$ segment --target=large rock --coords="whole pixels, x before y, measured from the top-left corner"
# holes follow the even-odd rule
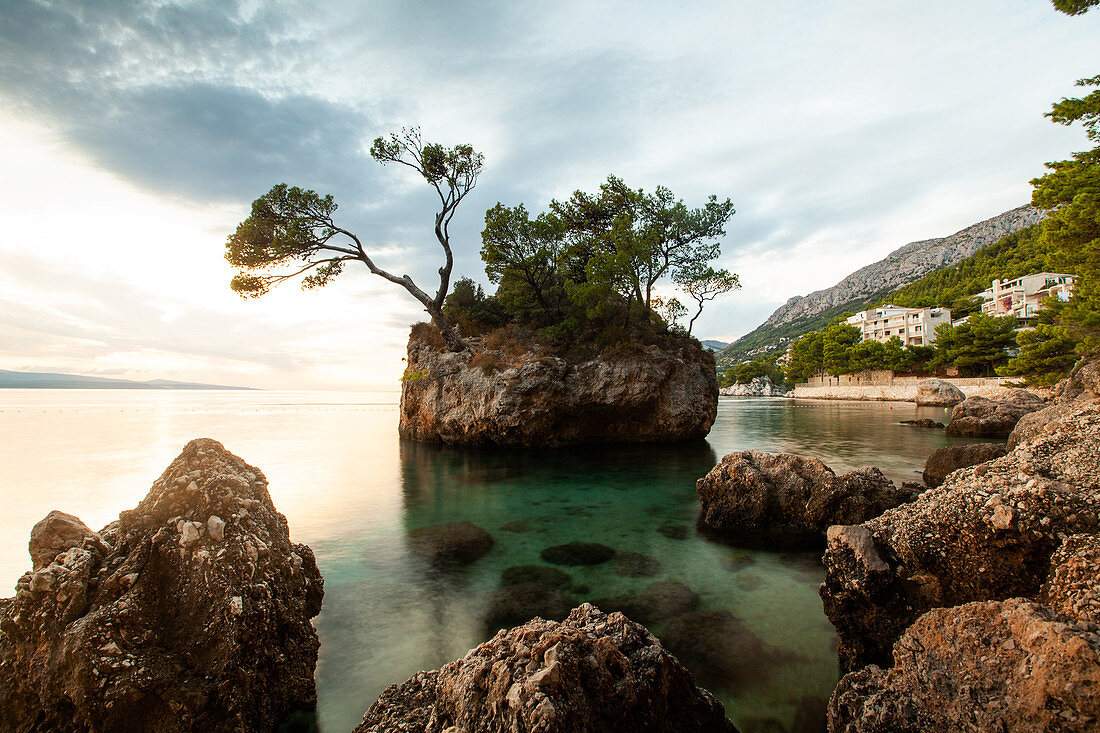
[[[723,706],[709,693],[697,687],[691,674],[643,627],[616,613],[605,615],[589,604],[582,604],[561,623],[537,618],[498,635],[437,671],[419,672],[404,683],[389,687],[369,709],[356,733],[403,731],[410,733],[437,733],[463,731],[538,731],[542,733],[564,733],[577,731],[636,732],[735,731],[724,715]]]
[[[736,543],[792,547],[818,547],[824,544],[826,528],[834,524],[854,524],[866,520],[915,497],[909,490],[896,488],[878,469],[867,467],[839,476],[821,461],[788,454],[769,454],[754,450],[728,454],[704,477],[698,480],[696,487],[702,509],[702,522],[722,537]]]
[[[947,435],[990,437],[1007,437],[1019,421],[1026,415],[1044,408],[1045,404],[1040,397],[1024,390],[1015,389],[1006,391],[1000,399],[994,400],[979,396],[969,397],[954,408],[946,430]]]
[[[513,354],[488,349],[478,339],[471,339],[471,350],[456,352],[445,351],[414,336],[409,342],[406,377],[403,381],[399,428],[400,436],[419,441],[469,445],[550,446],[590,443],[685,441],[706,437],[716,417],[718,392],[713,355],[688,338],[666,351],[651,345],[635,355],[602,357],[578,363],[533,353]]]
[[[949,474],[956,470],[976,465],[1004,456],[1007,452],[1005,445],[998,443],[979,443],[975,444],[946,446],[933,452],[926,461],[923,473],[923,479],[926,485],[933,487],[939,486]]]
[[[1074,535],[1067,538],[1050,559],[1051,571],[1039,594],[1039,600],[1054,611],[1083,621],[1100,624],[1100,535]]]
[[[1008,439],[1008,449],[1012,450],[1017,445],[1045,432],[1047,428],[1084,404],[1100,401],[1100,358],[1090,356],[1077,363],[1069,376],[1058,384],[1054,390],[1053,404],[1040,410],[1024,415],[1013,429]]]
[[[918,391],[914,402],[919,406],[947,407],[956,405],[964,401],[966,397],[964,393],[952,383],[943,380],[931,378],[918,381]]]
[[[1096,624],[1070,621],[1037,604],[1020,598],[999,602],[980,602],[932,610],[920,617],[893,646],[893,667],[885,670],[872,665],[844,677],[835,690],[829,708],[829,730],[839,733],[882,733],[930,731],[1095,731],[1100,720],[1100,640]]]
[[[1020,597],[1035,598],[1048,575],[1051,557],[1064,535],[1097,534],[1100,509],[1100,405],[1088,402],[1003,458],[952,473],[941,486],[924,492],[916,501],[898,507],[856,528],[832,528],[825,557],[826,579],[821,590],[825,610],[840,636],[839,652],[842,668],[850,670],[866,664],[888,665],[892,646],[911,623],[929,609],[972,602]]]
[[[209,439],[193,440],[155,483],[144,501],[96,534],[72,517],[54,512],[36,527],[31,547],[35,570],[20,578],[15,598],[0,601],[0,729],[8,731],[67,730],[231,731],[272,729],[292,711],[315,706],[314,672],[319,641],[309,620],[320,611],[323,583],[309,547],[290,543],[286,520],[273,506],[263,474]]]

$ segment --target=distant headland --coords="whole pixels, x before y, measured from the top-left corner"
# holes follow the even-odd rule
[[[216,385],[159,379],[141,381],[55,373],[0,370],[0,388],[45,389],[142,389],[165,390],[252,390],[253,388],[236,386]]]

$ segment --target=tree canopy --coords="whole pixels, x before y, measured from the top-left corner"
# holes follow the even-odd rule
[[[342,272],[347,262],[360,261],[370,272],[404,288],[423,305],[451,348],[461,348],[462,342],[442,310],[448,293],[453,262],[449,227],[458,206],[475,186],[483,164],[483,156],[465,143],[450,148],[422,141],[419,128],[409,128],[374,141],[370,155],[381,164],[396,163],[414,170],[435,189],[439,198],[439,209],[435,216],[434,233],[444,253],[444,263],[439,269],[439,285],[434,295],[430,295],[419,287],[408,274],[395,275],[377,265],[358,236],[336,223],[334,216],[338,207],[333,197],[281,183],[253,202],[250,214],[227,240],[225,259],[241,270],[232,280],[231,287],[243,297],[260,297],[281,282],[301,276],[303,289],[325,286]]]

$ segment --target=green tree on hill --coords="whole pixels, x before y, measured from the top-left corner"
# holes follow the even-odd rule
[[[1039,312],[1036,326],[1032,329],[1022,330],[1017,334],[1017,343],[1020,349],[1019,355],[1011,359],[1006,366],[999,369],[997,373],[1004,376],[1025,376],[1029,384],[1051,385],[1057,382],[1068,374],[1077,359],[1076,348],[1078,342],[1061,323],[1061,314],[1065,307],[1063,302],[1050,298],[1044,305],[1044,309]]]
[[[942,324],[935,329],[936,339],[936,355],[930,363],[933,368],[957,366],[962,374],[993,376],[997,367],[1005,364],[1009,360],[1008,349],[1015,345],[1016,319],[1010,316],[996,318],[983,314],[975,314],[966,322],[958,325]]]

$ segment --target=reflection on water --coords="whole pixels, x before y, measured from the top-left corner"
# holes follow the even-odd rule
[[[75,513],[97,528],[134,505],[189,438],[212,436],[267,474],[276,506],[288,516],[294,539],[312,545],[327,586],[324,609],[316,621],[322,644],[318,670],[319,722],[325,732],[351,729],[381,690],[421,669],[437,668],[484,640],[501,621],[534,609],[552,616],[583,600],[598,600],[644,619],[709,684],[744,730],[816,718],[838,675],[832,633],[815,591],[823,576],[816,555],[773,553],[721,546],[697,535],[694,482],[728,452],[753,448],[819,457],[839,472],[876,464],[894,481],[915,480],[929,452],[952,441],[941,432],[897,425],[900,420],[924,417],[946,420],[943,410],[900,404],[813,402],[766,399],[722,399],[715,428],[705,442],[673,446],[620,446],[552,451],[472,451],[399,441],[396,434],[396,395],[289,393],[162,393],[1,390],[0,395],[0,580],[10,588],[29,563],[25,542],[31,525],[54,507]],[[411,553],[407,535],[412,529],[465,520],[488,531],[495,541],[486,555],[464,567],[439,570]],[[588,564],[602,558],[590,546],[603,545],[616,553],[610,561]]]

